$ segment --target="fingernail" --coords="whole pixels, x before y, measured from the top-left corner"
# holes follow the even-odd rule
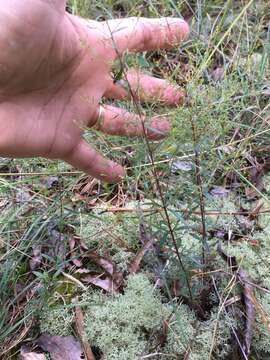
[[[110,182],[115,183],[122,181],[126,174],[124,168],[120,165],[114,162],[111,162],[110,167],[111,167],[111,171]]]
[[[150,139],[154,140],[158,140],[163,138],[167,136],[171,129],[171,127],[170,123],[167,119],[161,118],[157,118],[151,121],[151,125],[147,127],[147,137]]]
[[[168,86],[166,90],[164,92],[164,102],[165,100],[168,105],[176,106],[174,105],[180,105],[184,103],[185,94],[186,93],[179,88],[181,87],[175,86]]]

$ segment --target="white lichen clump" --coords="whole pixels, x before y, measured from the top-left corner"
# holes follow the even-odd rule
[[[63,306],[56,306],[54,307],[48,307],[44,309],[40,312],[39,318],[40,324],[40,329],[42,333],[47,333],[51,335],[66,336],[71,335],[72,331],[73,318],[73,314],[67,307]]]
[[[138,356],[148,350],[149,345],[147,339],[149,334],[157,332],[160,328],[164,314],[161,302],[157,292],[156,293],[146,276],[142,274],[139,274],[129,277],[125,293],[111,297],[95,294],[89,296],[89,306],[86,311],[86,331],[91,343],[98,347],[104,355],[104,359],[109,360],[133,360]]]

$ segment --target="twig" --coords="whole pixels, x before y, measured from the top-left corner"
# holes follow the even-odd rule
[[[78,306],[76,306],[75,309],[75,323],[77,332],[84,350],[85,355],[87,360],[96,360],[94,355],[89,344],[86,339],[84,325],[84,317],[81,308]],[[79,298],[75,298],[72,303],[76,303],[78,299]]]
[[[142,249],[138,252],[134,259],[129,266],[129,273],[131,274],[135,274],[139,269],[140,264],[144,256],[149,250],[152,246],[153,242],[153,240],[146,231],[146,228],[145,228],[142,223],[140,226],[140,233],[141,237],[144,240]]]
[[[251,216],[270,213],[270,209],[267,209],[256,212],[254,211],[234,211],[230,212],[210,211],[206,211],[204,212],[205,216],[223,216],[221,215],[232,216],[240,215],[247,216]],[[121,207],[110,207],[106,208],[102,207],[98,207],[94,206],[93,209],[98,210],[100,210],[106,212],[110,212],[114,213],[119,212],[134,212],[134,213],[138,211],[139,210],[135,208]],[[148,208],[144,209],[140,209],[141,212],[160,212],[164,211],[164,208]],[[189,214],[201,216],[201,211],[190,211],[186,209],[182,209],[178,211],[185,213],[185,214]]]
[[[4,173],[0,173],[1,178],[2,177],[17,176],[19,177],[22,176],[46,176],[65,175],[77,175],[84,174],[83,172],[79,171],[73,171],[59,172],[55,171],[57,172],[20,172]]]
[[[168,357],[169,356],[173,358],[178,359],[178,356],[174,354],[168,353],[170,354],[166,353],[165,353],[158,352],[154,353],[142,356],[135,359],[136,360],[140,360],[147,359],[158,356],[164,356]]]

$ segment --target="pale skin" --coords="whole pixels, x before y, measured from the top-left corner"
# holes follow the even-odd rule
[[[87,21],[65,12],[66,0],[0,0],[0,157],[32,157],[39,156],[52,159],[61,159],[84,172],[104,181],[113,182],[118,181],[126,174],[121,166],[105,158],[83,139],[84,128],[95,126],[98,131],[115,135],[132,136],[147,136],[151,139],[159,139],[166,135],[170,128],[169,119],[162,117],[154,117],[147,122],[146,133],[142,123],[145,118],[110,105],[104,106],[101,112],[99,104],[103,98],[139,100],[144,102],[159,100],[168,105],[182,104],[184,95],[180,89],[164,80],[154,78],[132,70],[125,75],[131,89],[131,93],[119,84],[113,84],[111,69],[114,61],[127,52],[138,52],[179,46],[189,33],[188,25],[182,20],[174,18],[149,19],[139,18],[116,19],[105,22]]]

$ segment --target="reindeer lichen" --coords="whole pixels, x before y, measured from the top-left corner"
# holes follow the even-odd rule
[[[167,353],[172,353],[176,354],[182,358],[189,353],[189,360],[208,360],[211,352],[212,354],[212,358],[221,360],[227,358],[231,350],[230,342],[231,334],[231,326],[233,326],[232,321],[227,315],[223,313],[219,314],[218,307],[214,308],[210,318],[206,321],[198,321],[193,311],[192,311],[185,305],[180,305],[175,312],[173,317],[173,321],[170,322],[167,343],[165,349]]]
[[[51,335],[67,336],[71,335],[72,331],[73,316],[72,312],[66,306],[62,306],[58,305],[53,307],[48,307],[44,309],[40,312],[39,318],[40,324],[40,329],[42,333],[48,333]]]
[[[86,318],[85,322],[87,335],[91,343],[102,351],[105,360],[133,360],[147,349],[147,335],[159,330],[162,324],[162,320],[164,315],[162,305],[159,297],[157,293],[153,288],[146,276],[141,274],[130,276],[128,280],[127,287],[123,295],[119,294],[112,297],[102,295],[98,297],[88,298],[89,306],[86,311]]]

